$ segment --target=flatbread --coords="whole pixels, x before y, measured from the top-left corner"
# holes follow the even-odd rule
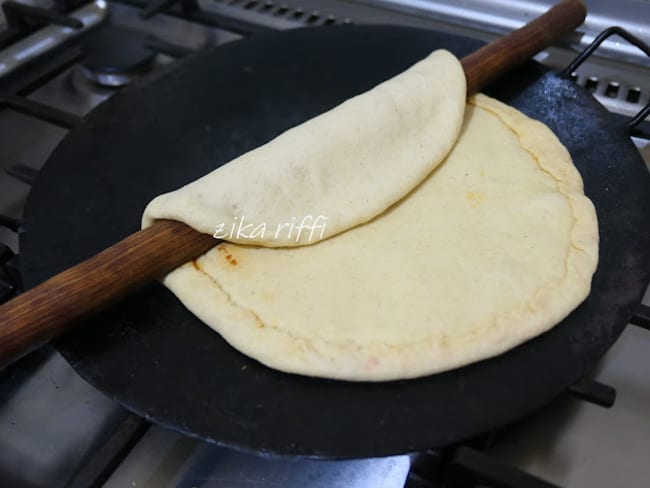
[[[553,327],[587,297],[598,257],[598,235],[595,209],[583,192],[582,181],[565,148],[546,126],[495,100],[479,95],[468,101],[460,137],[443,164],[397,203],[371,221],[310,246],[275,249],[226,243],[169,274],[163,281],[195,315],[222,335],[233,347],[273,368],[292,373],[355,381],[377,381],[411,378],[436,373],[495,356]],[[384,166],[371,177],[381,181],[390,166]],[[391,145],[385,141],[375,141],[379,146]]]
[[[313,243],[368,221],[403,197],[441,162],[453,146],[461,126],[465,102],[465,77],[459,61],[449,51],[439,50],[397,76],[319,116],[289,130],[270,142],[239,157],[209,174],[176,191],[156,197],[146,208],[142,226],[148,226],[156,219],[181,220],[201,232],[226,237],[229,241],[270,246],[293,246]],[[300,225],[312,228],[299,232]]]

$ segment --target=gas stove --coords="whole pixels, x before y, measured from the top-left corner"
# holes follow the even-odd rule
[[[510,427],[443,449],[377,459],[334,461],[274,458],[238,452],[189,438],[136,417],[83,381],[52,347],[46,346],[0,372],[0,478],[3,486],[28,487],[304,486],[329,487],[540,486],[643,486],[650,475],[646,461],[650,454],[650,387],[643,372],[648,368],[650,313],[643,307],[595,372],[538,413]],[[4,0],[0,17],[0,263],[0,299],[5,300],[20,289],[18,235],[23,206],[31,185],[52,150],[86,113],[127,85],[158,75],[194,51],[274,30],[347,23],[391,24],[421,27],[489,41],[542,13],[554,1],[342,0],[301,0],[289,3],[266,0],[121,0],[117,1],[37,0],[19,3]],[[618,117],[632,118],[646,108],[650,100],[647,54],[612,36],[571,75]],[[539,54],[535,59],[559,72],[605,28],[618,24],[647,43],[650,39],[650,3],[640,0],[613,2],[591,0],[586,24],[563,42]],[[650,162],[646,120],[637,125],[634,139],[646,162]]]

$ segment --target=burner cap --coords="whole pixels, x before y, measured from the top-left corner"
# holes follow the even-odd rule
[[[105,27],[96,31],[87,39],[82,48],[84,56],[81,62],[82,70],[87,77],[98,84],[106,86],[120,86],[128,84],[135,77],[151,69],[157,53],[147,47],[148,35],[128,30],[111,27]]]

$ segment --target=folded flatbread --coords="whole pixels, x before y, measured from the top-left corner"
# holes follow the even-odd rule
[[[319,116],[289,130],[270,142],[239,157],[209,174],[176,191],[159,196],[148,205],[143,220],[145,227],[154,220],[164,218],[183,221],[200,232],[219,235],[220,226],[229,241],[268,246],[293,246],[313,243],[370,220],[407,194],[441,162],[455,143],[462,122],[465,100],[465,77],[459,61],[447,51],[439,50],[397,76]],[[310,225],[318,216],[327,218],[324,232],[297,232],[296,225]],[[229,232],[234,227],[241,232]]]
[[[378,381],[411,378],[440,372],[497,355],[553,327],[587,297],[598,257],[598,235],[595,209],[583,192],[582,181],[565,148],[546,126],[493,99],[478,94],[467,102],[459,138],[441,166],[411,185],[407,194],[373,216],[367,207],[362,218],[354,208],[338,209],[347,230],[307,246],[274,248],[226,242],[169,274],[163,281],[189,309],[237,349],[271,367],[287,372],[354,381]],[[376,169],[363,177],[386,183],[409,164],[409,149],[394,161],[378,160]],[[378,154],[394,158],[396,139],[374,139]],[[192,194],[173,216],[193,223]],[[386,202],[404,190],[404,180],[397,179],[399,187],[376,198],[368,191],[370,200]],[[328,136],[334,154],[339,154],[334,140]],[[327,216],[316,204],[310,211]],[[152,212],[145,220],[166,216]],[[427,137],[438,138],[441,134],[430,132]],[[300,208],[298,201],[289,213]]]

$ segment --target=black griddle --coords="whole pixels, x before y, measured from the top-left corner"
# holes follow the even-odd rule
[[[592,369],[623,330],[648,285],[650,237],[650,177],[626,130],[583,89],[531,62],[487,91],[547,124],[567,146],[584,179],[586,192],[597,207],[601,238],[600,262],[589,298],[554,329],[498,357],[440,374],[413,380],[381,383],[354,383],[311,378],[274,371],[237,352],[189,312],[161,284],[153,284],[58,340],[55,346],[86,380],[133,411],[161,425],[219,444],[262,453],[337,458],[381,456],[443,446],[514,421],[541,407]],[[300,123],[402,71],[437,48],[446,48],[461,58],[481,45],[463,37],[410,28],[382,26],[339,26],[271,33],[196,53],[155,79],[123,90],[86,117],[58,146],[41,172],[27,203],[20,246],[24,281],[28,288],[96,253],[138,229],[143,208],[156,195],[180,187]]]

